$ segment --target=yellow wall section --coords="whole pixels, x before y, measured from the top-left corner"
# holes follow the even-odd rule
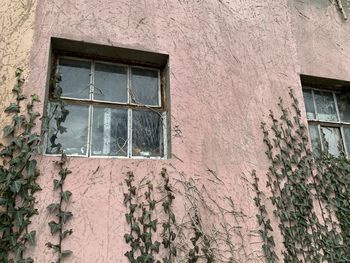
[[[15,82],[15,70],[18,66],[23,69],[26,75],[28,75],[29,67],[28,67],[30,51],[32,46],[32,42],[34,30],[34,18],[37,0],[0,0],[0,113],[0,127],[3,127],[6,117],[3,113],[3,111],[11,99],[11,90]]]

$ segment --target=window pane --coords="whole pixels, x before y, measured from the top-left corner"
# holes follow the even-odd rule
[[[341,121],[346,122],[350,122],[350,100],[349,95],[341,94],[337,96],[337,100],[338,104],[339,113]]]
[[[132,68],[131,73],[132,71],[131,80],[131,99],[133,103],[149,105],[159,105],[159,90],[158,71],[146,69],[136,68]]]
[[[126,109],[116,109],[97,107],[93,107],[93,119],[92,142],[92,155],[115,156],[127,156],[128,136],[128,115]]]
[[[315,119],[315,112],[314,105],[313,101],[312,94],[311,90],[303,90],[303,93],[305,105],[307,115],[307,119]]]
[[[321,130],[323,134],[325,150],[326,149],[328,148],[328,152],[333,155],[335,156],[339,156],[340,153],[342,148],[341,137],[339,128],[327,127],[321,127]]]
[[[62,89],[62,96],[67,97],[83,99],[88,99],[90,91],[90,77],[91,71],[90,66],[90,62],[82,61],[67,59],[59,59],[59,73],[62,78],[59,84]]]
[[[106,64],[96,63],[95,67],[94,86],[94,99],[99,100],[115,102],[120,102],[127,103],[127,68],[120,66],[110,65]]]
[[[332,92],[317,91],[315,90],[314,92],[316,105],[317,109],[317,116],[319,120],[328,121],[337,121],[336,110]]]
[[[309,127],[309,131],[311,139],[312,149],[315,156],[320,156],[321,150],[321,143],[319,134],[318,127],[317,125],[313,125],[309,124],[308,127]]]
[[[161,113],[152,111],[140,111],[132,110],[132,154],[135,156],[151,157],[152,156],[163,156],[163,144],[162,146],[163,135],[162,118]]]
[[[65,121],[60,125],[65,128],[58,130],[57,127],[57,118],[60,118],[65,115],[62,111],[58,104],[50,104],[50,125],[48,142],[48,146],[46,152],[52,154],[59,153],[59,149],[57,145],[61,144],[65,153],[75,155],[86,155],[87,149],[88,124],[88,120],[89,110],[88,106],[74,105],[67,105],[63,108],[68,111]]]

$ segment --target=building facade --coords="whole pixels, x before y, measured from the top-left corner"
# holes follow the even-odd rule
[[[37,93],[42,100],[36,109],[44,114],[50,101],[50,82],[57,67],[75,69],[80,72],[85,68],[93,81],[98,83],[98,72],[104,72],[102,79],[108,83],[109,74],[115,73],[115,78],[126,86],[121,93],[108,93],[104,99],[98,99],[95,91],[98,87],[87,80],[86,95],[67,93],[66,102],[84,107],[71,122],[85,123],[87,131],[77,128],[73,144],[81,139],[85,149],[73,146],[69,162],[72,173],[67,179],[66,186],[73,194],[69,206],[74,215],[68,226],[73,232],[63,245],[73,251],[66,262],[129,262],[124,253],[130,249],[123,236],[130,228],[125,219],[126,208],[123,202],[126,189],[124,180],[128,171],[133,171],[137,182],[147,175],[154,183],[159,183],[162,167],[166,169],[175,186],[184,178],[193,180],[199,188],[219,203],[229,197],[246,218],[240,222],[243,239],[233,237],[233,243],[239,244],[238,262],[259,262],[263,260],[259,235],[255,232],[259,227],[255,216],[257,212],[253,199],[255,195],[249,183],[251,170],[256,170],[263,189],[269,165],[260,124],[268,119],[269,111],[278,111],[278,97],[289,100],[289,86],[293,89],[301,104],[302,115],[307,124],[302,85],[334,85],[338,89],[347,86],[350,80],[349,51],[350,26],[336,1],[322,0],[313,1],[273,0],[260,1],[256,0],[236,1],[206,0],[201,1],[167,0],[124,1],[76,0],[37,1],[33,0],[2,0],[0,11],[0,58],[1,110],[10,102],[15,68],[22,67],[26,76],[25,93]],[[39,182],[43,189],[37,196],[39,215],[33,218],[32,226],[37,232],[36,246],[27,250],[27,254],[38,262],[49,262],[56,257],[44,244],[53,240],[47,223],[52,219],[45,207],[56,200],[58,194],[52,191],[52,180],[58,175],[53,163],[58,157],[47,153],[37,157],[41,171]],[[105,131],[112,118],[116,118],[124,131],[106,138],[104,133],[100,134],[90,122],[99,114],[93,107],[100,108],[103,122],[99,127]],[[162,119],[147,125],[137,120],[137,111],[158,117],[162,115]],[[217,223],[218,214],[206,212],[203,221],[207,230]],[[138,141],[137,122],[141,133],[149,132],[155,136],[152,142]],[[142,88],[146,80],[155,83],[152,96],[143,93]],[[277,250],[283,250],[282,237],[276,232],[275,237]],[[187,213],[181,207],[182,199],[178,198],[177,208],[180,218]],[[99,63],[118,65],[113,69],[99,69]],[[117,143],[118,153],[110,154],[112,140]],[[350,14],[350,4],[343,0],[343,11]],[[70,81],[75,84],[82,81],[73,73]],[[140,85],[140,90],[131,91],[130,85]],[[125,112],[112,114],[119,105]],[[4,114],[1,118],[2,126],[8,121]],[[134,106],[142,101],[140,108]],[[66,80],[63,73],[62,84]],[[63,144],[68,140],[62,137]]]

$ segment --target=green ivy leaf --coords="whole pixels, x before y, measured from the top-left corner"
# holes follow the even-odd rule
[[[64,224],[71,218],[72,218],[73,214],[71,212],[63,211],[59,213],[58,216],[61,217],[63,225]]]
[[[40,136],[36,134],[31,134],[28,139],[28,144],[31,144],[35,142],[35,143],[39,143],[41,140],[41,136]]]
[[[157,201],[153,200],[149,202],[150,210],[154,210],[155,208],[156,202]]]
[[[130,224],[131,224],[132,216],[132,214],[126,213],[125,215],[127,223]]]
[[[175,214],[173,212],[169,211],[169,216],[172,223],[175,223],[176,221]]]
[[[133,225],[132,223],[131,229],[137,233],[138,234],[140,234],[140,228],[138,223],[134,223]]]
[[[133,240],[133,236],[130,234],[126,234],[125,233],[124,238],[126,242],[127,243],[128,243]]]
[[[19,106],[15,103],[10,103],[10,105],[3,111],[6,113],[18,113],[19,111]]]
[[[151,251],[158,253],[159,253],[159,251],[160,243],[157,241],[155,241],[151,246],[151,248],[150,246]]]
[[[33,94],[32,96],[31,94],[32,101],[39,102],[40,102],[40,99],[38,95],[37,94]]]
[[[23,179],[17,179],[19,180],[15,180],[10,186],[11,191],[15,193],[18,193],[21,189],[22,185],[26,183],[27,182]]]
[[[73,232],[73,231],[71,228],[70,230],[66,230],[61,234],[61,238],[64,239],[68,236],[72,234]]]
[[[137,263],[139,262],[135,259],[132,251],[129,251],[124,254],[128,259],[130,262],[131,263]]]
[[[18,258],[19,258],[21,254],[25,249],[25,248],[22,244],[18,244],[14,247],[15,257]]]
[[[29,177],[31,177],[35,175],[35,173],[37,165],[37,161],[35,160],[30,160],[27,165],[27,173]]]
[[[30,245],[33,245],[31,246],[35,245],[36,233],[36,231],[31,231],[31,232],[26,234],[25,237],[28,241]]]
[[[6,137],[10,135],[14,132],[14,126],[10,125],[8,125],[4,127],[3,130],[4,136]]]
[[[73,194],[69,191],[65,191],[61,193],[61,195],[64,201],[67,202],[68,202],[70,198],[72,195]]]
[[[50,213],[52,213],[56,212],[59,208],[59,204],[57,203],[54,203],[50,204],[48,207],[47,205],[47,209],[48,209]]]
[[[149,225],[150,225],[151,229],[154,231],[156,231],[157,223],[157,219],[153,220],[152,220]]]
[[[20,77],[23,72],[23,69],[19,68],[16,68],[15,75],[16,77]]]
[[[72,254],[73,252],[70,250],[63,250],[61,253],[61,257],[66,257]]]
[[[23,211],[21,210],[19,210],[15,212],[15,219],[19,227],[23,227],[24,225],[24,218]]]
[[[51,234],[53,235],[58,232],[61,228],[61,226],[57,223],[54,221],[50,221],[48,224],[50,228]]]
[[[125,204],[129,201],[131,200],[131,195],[126,193],[124,193],[124,204]]]
[[[53,182],[54,186],[54,190],[57,190],[61,185],[62,184],[60,180],[54,179]]]

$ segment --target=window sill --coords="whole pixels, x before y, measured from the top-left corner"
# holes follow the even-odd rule
[[[94,156],[80,155],[70,154],[66,154],[67,157],[83,158],[90,159],[110,159],[129,160],[166,160],[169,158],[165,157],[150,157],[134,156],[130,157],[118,156]],[[60,154],[49,154],[43,153],[42,155],[46,157],[59,157],[62,155]]]

